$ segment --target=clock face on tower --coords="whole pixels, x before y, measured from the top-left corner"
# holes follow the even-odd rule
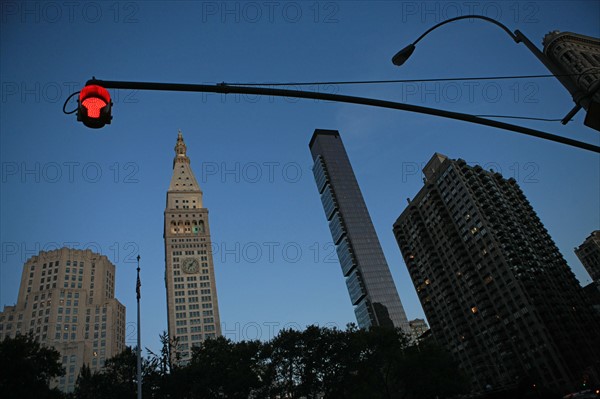
[[[184,273],[191,274],[196,273],[200,270],[200,265],[197,259],[195,258],[184,258],[182,262],[182,270]]]

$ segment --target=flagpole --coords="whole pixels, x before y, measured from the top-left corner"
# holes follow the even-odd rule
[[[141,364],[141,334],[140,311],[141,285],[140,276],[140,257],[138,254],[137,259],[137,277],[136,286],[137,308],[137,398],[142,399],[142,387]]]

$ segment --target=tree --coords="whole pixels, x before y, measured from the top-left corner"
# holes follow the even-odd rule
[[[103,375],[99,373],[92,373],[89,366],[83,364],[76,382],[74,393],[75,398],[80,399],[97,399],[101,398],[107,388],[106,385],[106,381]]]
[[[91,373],[88,366],[83,365],[75,387],[75,397],[85,399],[101,399],[105,398],[118,399],[131,399],[136,397],[137,391],[137,356],[136,349],[128,346],[124,351],[111,358],[107,359],[102,370]],[[142,359],[143,396],[147,398],[156,398],[160,397],[158,387],[152,383],[156,380],[149,377],[154,372],[148,359]]]
[[[373,327],[369,330],[359,329],[350,324],[345,331],[311,326],[304,331],[284,330],[267,344],[270,348],[270,363],[274,373],[273,382],[269,392],[275,396],[293,398],[329,398],[420,399],[431,398],[465,392],[466,381],[449,354],[434,344],[418,347],[410,345],[408,339],[401,330],[387,327]]]
[[[54,349],[42,346],[30,335],[18,335],[14,338],[5,338],[0,344],[0,391],[5,398],[60,398],[63,394],[56,388],[50,389],[49,384],[52,379],[64,375],[65,371],[60,362],[60,353]]]
[[[191,362],[185,367],[178,370],[173,374],[176,384],[179,388],[184,387],[187,398],[248,398],[252,392],[261,388],[266,374],[266,368],[262,360],[262,344],[258,341],[245,341],[234,343],[230,340],[223,337],[204,341],[199,347],[194,347]]]
[[[446,397],[463,393],[468,392],[468,380],[465,374],[458,368],[458,364],[453,360],[449,353],[440,346],[433,342],[426,342],[418,346],[413,346],[407,349],[405,353],[404,361],[399,371],[403,376],[405,384],[406,397],[424,399],[440,397]]]
[[[308,326],[305,331],[283,330],[269,342],[249,341],[234,342],[223,337],[206,340],[199,346],[193,348],[191,361],[187,365],[170,366],[170,342],[166,334],[162,335],[163,348],[159,355],[150,352],[150,357],[142,362],[144,398],[164,398],[206,399],[221,398],[287,398],[406,399],[430,399],[463,393],[466,386],[466,380],[448,353],[432,342],[413,347],[401,330],[387,327],[376,327],[366,330],[350,325],[344,330]],[[94,373],[84,366],[77,382],[76,397],[81,399],[112,398],[134,398],[136,386],[136,354],[131,347],[124,352],[108,360],[102,372]]]
[[[365,397],[390,399],[401,397],[404,383],[402,376],[398,371],[403,360],[403,353],[409,342],[400,329],[385,327],[373,327],[369,330],[351,328],[347,330],[348,349],[345,351],[348,355],[345,360],[347,364],[343,382],[344,390],[344,396],[350,398],[358,398]]]
[[[283,397],[295,398],[299,396],[297,388],[301,381],[303,372],[302,357],[302,333],[291,329],[280,331],[278,335],[271,340],[269,352],[274,374],[272,393],[278,396]]]
[[[124,351],[111,358],[106,360],[104,367],[100,372],[91,373],[89,368],[86,364],[82,368],[76,383],[75,396],[82,399],[98,399],[102,398],[125,399],[131,399],[136,397],[137,388],[136,371],[136,353],[131,347],[127,347]]]
[[[162,346],[159,355],[146,348],[146,350],[150,355],[148,359],[143,359],[142,365],[143,381],[143,392],[149,391],[152,398],[166,398],[175,395],[175,397],[182,397],[178,393],[177,385],[173,384],[173,375],[176,369],[171,362],[171,354],[174,347],[173,342],[166,331],[159,335]]]

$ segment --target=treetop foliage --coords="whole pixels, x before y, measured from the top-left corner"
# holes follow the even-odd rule
[[[401,331],[388,328],[373,328],[367,331],[350,324],[346,330],[309,326],[304,331],[284,330],[268,342],[252,341],[234,342],[224,337],[206,340],[199,347],[194,347],[191,361],[183,366],[170,365],[172,347],[166,334],[160,336],[164,347],[159,354],[150,353],[148,358],[143,359],[143,398],[232,398],[323,398],[424,399],[448,396],[467,391],[466,379],[448,354],[433,342],[413,346]],[[91,374],[89,369],[83,369],[77,382],[75,397],[84,399],[107,398],[136,398],[136,354],[134,349],[129,348],[121,354],[107,361],[103,371]]]

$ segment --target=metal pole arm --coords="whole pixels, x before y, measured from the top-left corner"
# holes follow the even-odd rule
[[[415,45],[428,34],[432,31],[445,24],[464,19],[480,19],[491,23],[499,27],[503,30],[517,43],[523,43],[546,67],[563,85],[572,95],[574,101],[578,104],[580,99],[585,94],[566,76],[564,76],[564,72],[555,64],[526,37],[523,33],[518,30],[511,32],[508,27],[496,20],[485,16],[477,15],[466,15],[448,19],[435,25],[426,31],[413,42],[413,46]]]
[[[393,59],[394,64],[401,65],[408,59],[414,50],[416,44],[428,34],[432,31],[445,24],[464,19],[480,19],[491,23],[499,27],[503,30],[517,43],[523,43],[546,67],[559,81],[571,95],[573,100],[577,105],[572,111],[567,114],[562,123],[565,124],[577,113],[582,106],[587,109],[590,101],[586,97],[586,93],[579,88],[568,76],[564,76],[564,72],[530,41],[523,33],[518,30],[512,32],[502,23],[494,19],[485,16],[477,15],[467,15],[451,18],[441,22],[428,29],[411,44],[396,54]]]
[[[524,134],[595,152],[600,154],[600,147],[595,145],[553,134],[503,122],[483,118],[467,114],[403,103],[361,97],[324,93],[294,90],[229,85],[225,83],[213,85],[142,82],[112,81],[106,81],[93,79],[88,81],[87,85],[95,84],[110,89],[156,90],[167,91],[202,92],[207,92],[227,94],[245,94],[312,99],[357,104],[413,112],[469,122]]]
[[[479,15],[464,15],[466,16],[461,16],[448,19],[439,23],[435,25],[429,29],[416,39],[413,43],[415,45],[430,32],[445,24],[453,22],[457,20],[466,19],[481,19],[492,23],[498,26],[506,32],[514,41],[518,43],[519,41],[516,35],[512,32],[503,24],[498,21],[488,17]]]

